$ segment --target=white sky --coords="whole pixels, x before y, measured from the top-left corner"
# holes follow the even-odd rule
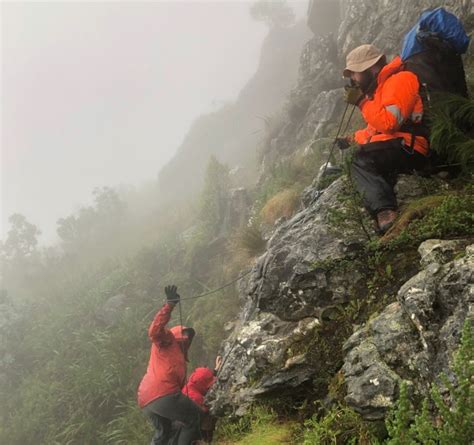
[[[1,190],[2,235],[6,233],[8,216],[15,212],[22,213],[42,230],[46,242],[54,239],[57,218],[69,215],[80,206],[89,203],[93,187],[125,183],[137,184],[146,179],[153,179],[178,147],[191,123],[199,114],[209,111],[234,98],[256,69],[261,43],[267,31],[263,24],[252,21],[249,15],[250,2],[172,2],[2,2],[1,7]],[[304,12],[306,2],[292,2],[300,14]]]

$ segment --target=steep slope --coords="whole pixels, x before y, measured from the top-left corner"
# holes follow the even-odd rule
[[[173,159],[163,168],[159,175],[159,186],[166,191],[161,198],[165,201],[170,198],[168,184],[173,183],[173,199],[182,199],[191,196],[201,188],[206,165],[211,155],[215,155],[221,162],[228,163],[231,167],[242,165],[255,169],[255,152],[257,143],[262,136],[263,120],[279,109],[296,79],[298,63],[302,47],[311,35],[305,24],[301,22],[290,28],[275,28],[271,29],[262,46],[259,65],[254,76],[243,89],[234,103],[225,106],[217,111],[200,117],[195,121]]]
[[[449,258],[437,257],[420,265],[417,250],[420,240],[402,246],[394,244],[389,248],[376,242],[377,237],[346,180],[341,179],[328,186],[316,201],[310,199],[294,217],[276,226],[268,242],[266,251],[257,261],[250,276],[240,285],[240,296],[246,303],[233,331],[222,347],[228,358],[211,398],[215,413],[243,413],[255,401],[266,401],[272,406],[301,403],[310,400],[342,400],[368,419],[381,419],[397,397],[400,381],[409,380],[419,396],[428,393],[428,383],[435,380],[440,372],[448,372],[452,354],[458,343],[464,319],[473,319],[472,308],[473,272],[472,247],[465,247],[473,241],[472,222],[474,199],[471,189],[467,188],[461,199],[449,183],[434,178],[428,185],[423,178],[407,177],[399,181],[397,193],[401,203],[429,202],[433,195],[442,194],[437,199],[446,212],[434,225],[444,220],[447,226],[458,211],[464,225],[459,225],[457,231],[439,231],[453,237],[462,237]],[[343,107],[340,75],[345,53],[361,43],[374,42],[389,54],[399,52],[404,35],[424,8],[439,6],[437,1],[410,2],[352,1],[340,1],[343,13],[337,37],[329,35],[315,37],[304,47],[298,86],[292,93],[280,131],[266,148],[262,181],[268,176],[269,167],[291,160],[303,146],[305,153],[317,149],[331,133]],[[472,3],[459,0],[444,4],[468,24],[472,17]],[[304,194],[309,197],[321,194],[314,183]],[[451,261],[454,255],[465,256],[462,260]],[[331,393],[331,386],[338,386],[338,394]],[[420,248],[426,257],[426,244]],[[432,241],[430,245],[445,243]]]

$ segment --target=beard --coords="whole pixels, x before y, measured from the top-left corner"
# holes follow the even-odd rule
[[[363,93],[367,95],[371,95],[375,90],[377,83],[376,84],[376,79],[373,73],[367,70],[362,73],[362,77],[360,81],[358,82],[354,82],[355,85],[361,89]]]

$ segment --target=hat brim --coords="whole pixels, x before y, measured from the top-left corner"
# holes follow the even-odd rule
[[[346,66],[346,67],[343,72],[343,77],[350,77],[351,73],[354,72],[360,73],[366,70],[372,66],[380,60],[383,56],[383,54],[372,59],[359,63],[353,64]]]

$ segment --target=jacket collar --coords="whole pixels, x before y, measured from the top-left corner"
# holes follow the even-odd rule
[[[391,62],[384,66],[380,72],[379,73],[377,79],[377,84],[380,85],[384,83],[390,76],[398,72],[402,69],[403,64],[400,57],[396,56]]]

